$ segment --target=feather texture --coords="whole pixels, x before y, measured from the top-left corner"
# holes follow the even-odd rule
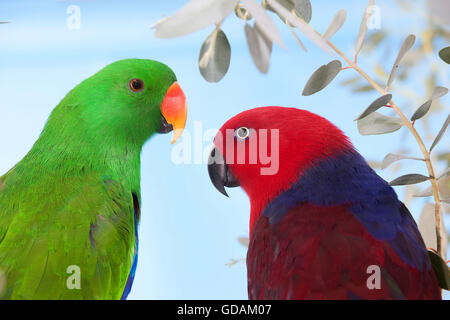
[[[416,225],[408,210],[398,199],[392,188],[373,171],[356,151],[350,149],[333,157],[320,160],[307,169],[298,181],[268,204],[253,227],[247,260],[249,284],[249,297],[256,299],[440,299],[440,292],[425,247]],[[367,271],[368,266],[379,266],[381,271],[381,289],[369,289],[366,282],[370,275]]]

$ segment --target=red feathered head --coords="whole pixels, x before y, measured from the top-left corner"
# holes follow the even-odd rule
[[[254,220],[268,202],[286,189],[301,176],[302,172],[315,162],[352,147],[348,139],[341,130],[324,118],[307,111],[294,108],[276,107],[261,107],[242,112],[225,123],[219,131],[214,141],[215,147],[211,152],[208,168],[212,182],[219,191],[226,195],[225,187],[241,186],[249,196],[252,208],[251,220]]]

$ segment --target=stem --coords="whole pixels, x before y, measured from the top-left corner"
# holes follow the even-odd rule
[[[440,257],[441,255],[441,244],[442,240],[441,233],[441,203],[438,186],[438,182],[435,173],[431,160],[430,153],[427,149],[422,139],[413,125],[397,105],[391,99],[390,104],[391,108],[395,111],[402,121],[412,134],[420,148],[425,160],[428,172],[432,186],[435,203],[436,236],[437,244],[437,251]],[[355,63],[350,59],[340,50],[328,40],[327,41],[328,45],[352,67],[356,71],[363,77],[379,92],[383,95],[387,93],[387,88],[385,90],[378,85],[375,81],[356,64],[356,55],[355,58]]]

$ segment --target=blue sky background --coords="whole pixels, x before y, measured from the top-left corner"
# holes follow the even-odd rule
[[[241,111],[258,106],[277,105],[304,108],[326,117],[345,131],[357,148],[366,158],[381,161],[385,154],[406,145],[418,155],[418,150],[410,137],[402,131],[390,135],[363,137],[359,134],[353,119],[378,95],[374,93],[355,95],[336,81],[319,94],[308,97],[301,96],[302,88],[314,70],[335,58],[323,52],[303,37],[309,53],[301,51],[287,29],[276,19],[288,50],[274,46],[269,75],[261,75],[253,65],[246,44],[243,28],[244,23],[233,15],[226,20],[223,26],[232,47],[232,58],[230,70],[222,82],[215,84],[205,82],[198,71],[197,63],[200,46],[213,27],[182,38],[165,40],[154,38],[150,26],[164,16],[172,14],[187,1],[183,0],[159,1],[116,1],[112,0],[58,1],[17,0],[13,1],[0,1],[0,21],[7,20],[13,23],[0,26],[0,174],[6,172],[26,154],[38,137],[49,114],[70,89],[109,63],[126,58],[146,58],[162,61],[174,70],[188,98],[189,114],[187,129],[192,133],[194,120],[201,120],[204,129],[219,128],[227,119]],[[239,263],[231,267],[226,266],[230,259],[246,257],[246,250],[236,239],[248,235],[249,203],[245,194],[239,189],[229,190],[230,198],[225,198],[211,186],[205,165],[175,165],[171,160],[172,146],[168,135],[157,135],[147,143],[142,154],[142,218],[140,228],[140,253],[135,283],[130,298],[135,299],[247,299],[245,264]],[[348,11],[347,21],[342,29],[333,38],[333,42],[351,56],[366,1],[357,0],[337,1],[313,1],[313,26],[323,32],[336,12],[343,7]],[[390,0],[376,1],[381,9],[382,27],[397,31],[398,45],[391,50],[397,51],[405,35],[418,31],[425,17],[412,13],[405,16]],[[81,7],[81,30],[70,30],[66,27],[67,7],[73,4]],[[417,218],[424,200],[417,200],[410,209]],[[438,131],[443,119],[432,119],[432,130]],[[411,163],[407,170],[425,173],[424,168]],[[448,134],[438,147],[442,150],[449,149]],[[360,65],[368,70],[371,62],[361,55]],[[444,72],[439,84],[448,87],[448,72]],[[379,172],[388,181],[393,177],[389,172]],[[348,78],[350,74],[340,74],[339,81]],[[385,63],[391,67],[395,54]]]

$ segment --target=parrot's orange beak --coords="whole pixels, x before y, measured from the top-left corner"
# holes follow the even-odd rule
[[[178,82],[174,82],[169,88],[163,101],[161,107],[161,112],[167,123],[173,127],[173,131],[172,144],[176,142],[181,136],[185,127],[186,122],[187,118],[187,106],[186,99],[185,95],[180,86]]]

